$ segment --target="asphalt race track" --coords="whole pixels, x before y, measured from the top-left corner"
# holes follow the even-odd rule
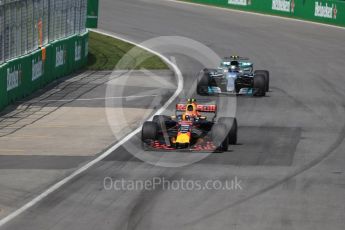
[[[247,229],[292,229],[324,229],[341,230],[345,224],[345,141],[345,85],[344,72],[345,48],[344,44],[345,30],[313,24],[191,5],[169,1],[142,0],[101,0],[101,10],[100,28],[137,42],[161,36],[179,36],[192,39],[205,45],[221,57],[236,54],[250,57],[258,69],[265,68],[271,71],[271,90],[265,98],[240,97],[236,98],[220,98],[222,113],[234,113],[234,102],[239,125],[239,144],[231,147],[229,152],[208,155],[201,153],[170,153],[162,152],[146,153],[140,151],[140,144],[137,138],[132,139],[101,162],[35,206],[6,225],[3,229],[53,229],[158,229]],[[210,179],[224,181],[238,179],[241,183],[241,189],[227,190],[167,190],[160,186],[153,190],[125,191],[105,190],[103,183],[106,178],[132,180],[149,180],[153,178],[164,178],[169,181],[184,179],[206,181]],[[189,96],[197,73],[204,66],[186,55],[158,49],[168,57],[173,56],[184,77],[184,93],[180,97]],[[130,154],[136,153],[143,161]],[[171,167],[185,164],[183,167]]]

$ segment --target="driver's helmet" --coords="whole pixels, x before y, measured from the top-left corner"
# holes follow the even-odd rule
[[[187,104],[186,111],[191,112],[192,112],[196,109],[195,108],[194,104],[189,104],[188,106]]]
[[[239,71],[240,67],[240,65],[238,61],[231,61],[229,68],[229,72]]]

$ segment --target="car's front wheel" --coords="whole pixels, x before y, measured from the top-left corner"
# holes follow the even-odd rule
[[[265,76],[261,74],[256,74],[258,75],[254,75],[254,81],[253,85],[254,91],[254,96],[264,97],[266,94],[266,87]]]
[[[141,135],[143,143],[144,142],[150,140],[156,140],[157,138],[158,131],[158,127],[157,123],[149,121],[147,121],[143,124],[142,131],[142,135]]]
[[[254,74],[256,75],[258,74],[263,75],[265,79],[266,91],[267,92],[269,92],[270,88],[270,76],[269,71],[265,70],[256,70]]]

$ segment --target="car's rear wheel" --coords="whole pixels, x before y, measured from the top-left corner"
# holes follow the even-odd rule
[[[218,151],[228,151],[229,141],[228,133],[226,127],[225,127],[221,124],[215,124],[212,128],[211,135],[212,133],[212,140]]]
[[[231,145],[236,145],[237,143],[237,120],[236,118],[226,117],[222,117],[218,119],[218,123],[221,124],[225,125],[226,129],[228,133],[229,143]]]
[[[261,74],[256,74],[258,75],[254,75],[254,81],[253,85],[254,91],[254,96],[264,97],[266,94],[266,87],[265,76]]]
[[[265,70],[256,70],[254,73],[255,75],[260,74],[264,76],[265,78],[266,92],[269,92],[270,88],[270,76],[269,71]]]

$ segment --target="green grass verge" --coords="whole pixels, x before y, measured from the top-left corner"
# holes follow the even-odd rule
[[[126,42],[107,36],[94,32],[89,32],[89,51],[88,64],[87,69],[92,70],[103,70],[126,69],[168,69],[168,67],[160,58],[155,55],[151,53]]]

